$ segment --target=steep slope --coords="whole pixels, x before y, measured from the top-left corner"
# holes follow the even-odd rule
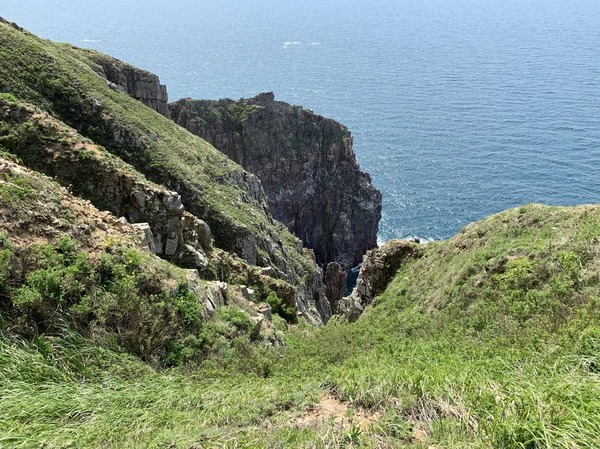
[[[265,447],[465,448],[595,449],[600,436],[600,389],[598,383],[600,351],[600,206],[557,208],[532,205],[505,212],[468,226],[452,239],[419,246],[419,257],[399,258],[396,273],[390,259],[379,254],[377,259],[390,265],[370,279],[393,279],[353,325],[335,318],[321,329],[303,327],[287,332],[288,347],[281,354],[262,353],[260,358],[243,359],[243,373],[218,371],[211,363],[183,371],[155,372],[117,354],[110,355],[87,343],[45,338],[33,344],[18,343],[0,335],[0,379],[10,380],[4,388],[0,381],[0,425],[7,430],[3,440],[19,448],[43,444],[58,446],[143,448],[163,445],[185,449],[204,446]],[[400,254],[413,245],[396,242]]]
[[[9,92],[16,97],[37,105],[81,134],[131,165],[150,180],[178,194],[186,210],[209,225],[217,247],[246,260],[249,264],[263,267],[294,286],[297,306],[310,321],[317,323],[326,321],[332,312],[325,297],[321,271],[310,254],[303,249],[301,242],[271,217],[260,182],[207,143],[114,87],[111,82],[101,76],[103,70],[96,61],[104,61],[107,57],[70,46],[45,41],[5,23],[0,23],[0,92]]]
[[[64,336],[67,328],[115,350],[121,348],[154,366],[172,366],[219,356],[213,345],[226,343],[229,349],[234,338],[257,341],[265,335],[268,341],[273,333],[267,325],[261,335],[255,328],[263,323],[264,318],[252,304],[248,304],[234,285],[199,280],[196,271],[181,269],[151,254],[146,233],[137,226],[125,223],[109,213],[97,210],[90,202],[76,197],[46,177],[31,171],[4,156],[0,156],[0,332],[32,339],[42,336]],[[217,331],[211,338],[206,333]],[[221,306],[216,312],[214,304]]]
[[[328,262],[339,262],[348,270],[358,264],[366,251],[377,245],[376,235],[381,214],[381,193],[372,186],[369,174],[361,172],[352,149],[352,135],[343,125],[303,108],[275,101],[272,93],[263,93],[252,99],[211,101],[183,99],[170,104],[171,118],[189,131],[205,139],[260,179],[267,195],[267,200],[274,217],[283,223],[310,248],[314,249],[318,263],[324,268]]]

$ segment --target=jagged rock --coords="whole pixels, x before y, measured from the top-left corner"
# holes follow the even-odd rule
[[[175,239],[167,239],[165,243],[165,249],[164,251],[166,256],[173,256],[176,254],[178,245],[178,241]]]
[[[90,52],[90,58],[99,66],[94,70],[106,79],[109,88],[126,93],[130,96],[136,99],[165,116],[169,116],[167,86],[161,84],[157,75],[138,68],[116,59],[107,57],[99,53]]]
[[[269,206],[275,218],[282,222],[310,248],[315,250],[317,262],[324,268],[329,261],[340,262],[347,270],[358,264],[366,251],[376,246],[376,235],[381,213],[381,193],[372,186],[369,174],[361,172],[352,149],[352,136],[344,126],[300,107],[274,101],[274,93],[263,93],[252,99],[236,101],[230,100],[211,101],[184,99],[169,105],[172,119],[183,127],[205,139],[259,178],[266,192]],[[250,195],[257,198],[260,194],[260,186],[250,182]],[[237,182],[248,185],[249,180],[234,172],[229,175]]]
[[[181,216],[185,210],[183,205],[181,201],[181,196],[176,192],[169,192],[164,194],[162,201],[166,207],[169,214],[174,215]]]
[[[252,330],[250,333],[250,337],[254,339],[256,339],[260,334],[263,326],[264,320],[264,316],[260,315],[259,315],[255,317],[251,317],[252,326]]]
[[[210,250],[212,243],[212,236],[211,231],[209,225],[200,219],[195,219],[195,223],[197,227],[197,234],[198,240],[201,245],[206,251]]]
[[[242,285],[241,288],[241,292],[245,299],[246,299],[249,301],[253,301],[254,297],[254,290],[244,285]]]
[[[140,190],[137,190],[132,193],[132,196],[134,203],[140,211],[140,212],[144,212],[146,204],[146,196],[144,192]]]
[[[184,267],[195,268],[201,271],[201,272],[205,272],[209,267],[210,263],[206,256],[199,250],[189,245],[184,245],[183,249],[177,258],[180,266]]]
[[[127,164],[118,164],[98,147],[90,143],[80,150],[70,149],[64,145],[56,152],[47,151],[44,156],[17,148],[13,149],[30,166],[50,175],[62,184],[70,186],[73,192],[80,195],[91,195],[108,206],[109,210],[105,212],[104,222],[124,226],[127,222],[143,224],[141,231],[148,233],[145,238],[153,253],[170,257],[173,262],[178,249],[188,245],[201,252],[209,252],[212,247],[212,236],[210,228],[204,221],[186,212],[178,193],[160,188],[132,175]],[[0,111],[0,120],[23,122],[29,120],[36,113],[36,109],[28,109],[11,103]],[[75,151],[96,150],[96,158],[79,158]],[[187,261],[182,261],[182,266],[197,267],[198,263],[191,263],[188,259],[189,254],[182,252]],[[45,119],[59,127],[59,123],[47,115]],[[103,230],[108,229],[103,222],[97,226]],[[121,217],[116,223],[114,216]]]
[[[213,282],[209,284],[208,289],[209,295],[215,307],[219,307],[224,306],[228,304],[228,287],[227,283],[221,282]]]
[[[272,319],[272,310],[271,306],[267,303],[261,303],[257,306],[259,307],[259,311],[267,320],[271,321]]]
[[[156,253],[157,249],[154,241],[154,237],[151,229],[148,223],[138,223],[131,225],[133,229],[137,232],[140,237],[140,246],[145,249],[152,253]]]
[[[338,304],[345,294],[346,290],[347,275],[342,265],[336,262],[330,262],[327,266],[325,277],[325,283],[326,287],[325,294],[331,306],[332,312],[336,313],[338,309]]]
[[[380,247],[370,251],[364,256],[357,283],[350,296],[344,297],[339,303],[338,308],[339,314],[352,322],[358,318],[375,297],[383,292],[404,260],[412,258],[420,257],[421,252],[418,244],[403,240],[392,240]]]
[[[227,284],[222,282],[210,282],[206,283],[202,281],[197,270],[191,269],[187,269],[186,273],[188,289],[196,295],[204,306],[205,313],[207,318],[211,316],[217,308],[226,305],[228,301],[228,291]]]

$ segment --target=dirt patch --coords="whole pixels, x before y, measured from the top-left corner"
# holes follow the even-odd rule
[[[341,401],[330,393],[322,397],[320,401],[307,410],[299,417],[290,421],[294,424],[300,427],[312,427],[320,425],[332,425],[342,430],[348,430],[355,426],[359,428],[363,432],[367,432],[372,424],[376,423],[380,417],[380,413],[362,409],[352,408],[346,403]]]

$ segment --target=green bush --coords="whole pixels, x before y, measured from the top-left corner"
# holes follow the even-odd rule
[[[272,312],[280,316],[290,323],[298,323],[297,313],[297,309],[293,307],[286,306],[283,301],[276,293],[271,291],[266,298],[265,302],[267,302],[272,307]]]

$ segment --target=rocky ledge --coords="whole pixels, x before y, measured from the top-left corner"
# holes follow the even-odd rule
[[[353,138],[347,128],[335,121],[321,116],[301,107],[274,100],[273,93],[263,93],[254,98],[235,101],[228,99],[216,101],[183,99],[169,105],[172,120],[210,143],[259,178],[266,192],[270,209],[274,217],[285,224],[309,248],[314,249],[317,262],[324,270],[329,262],[338,262],[347,270],[359,263],[366,251],[376,246],[376,236],[381,213],[381,193],[372,186],[370,175],[361,171],[352,148]]]

